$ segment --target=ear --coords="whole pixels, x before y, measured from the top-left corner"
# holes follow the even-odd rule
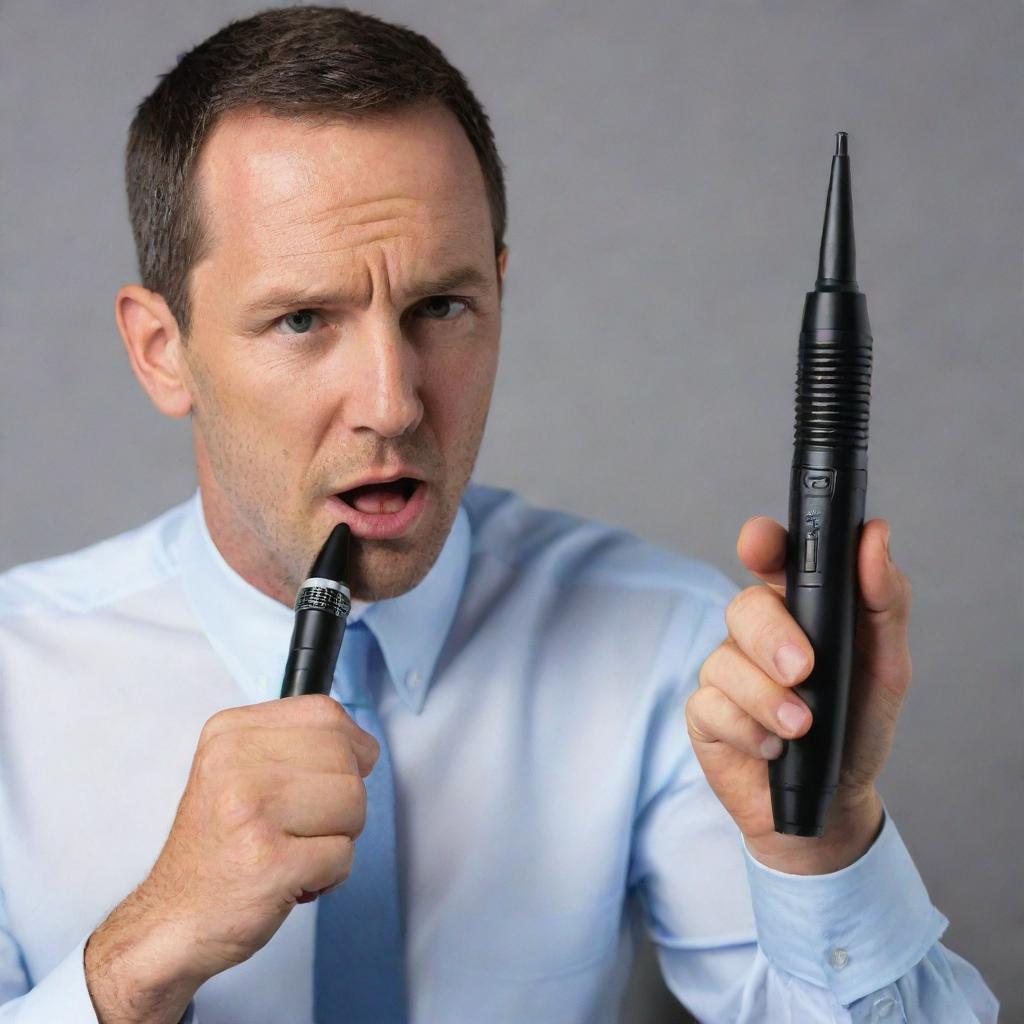
[[[160,412],[168,416],[179,418],[189,414],[192,404],[191,395],[186,385],[186,369],[177,322],[162,296],[139,285],[125,285],[118,292],[115,302],[116,320],[134,373],[151,400]]]
[[[503,283],[507,265],[509,251],[507,245],[503,245],[496,259],[499,297],[499,304],[503,294]]]

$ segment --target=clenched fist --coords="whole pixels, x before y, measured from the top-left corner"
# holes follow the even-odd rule
[[[304,695],[220,711],[205,723],[170,833],[150,874],[91,937],[85,955],[91,990],[100,989],[106,955],[126,953],[140,973],[150,963],[162,973],[136,979],[141,988],[153,991],[187,977],[195,988],[210,977],[249,958],[269,941],[297,902],[343,883],[353,867],[354,843],[365,825],[366,797],[364,782],[380,754],[376,739],[358,726],[339,703],[327,695]]]
[[[882,826],[882,806],[874,784],[888,757],[900,709],[911,680],[911,662],[907,638],[911,597],[910,582],[888,557],[889,525],[882,519],[870,520],[862,530],[858,556],[859,600],[850,702],[839,787],[833,799],[824,835],[820,838],[783,835],[774,831],[768,780],[768,761],[781,753],[781,740],[802,737],[811,726],[811,711],[800,696],[800,684],[811,672],[814,655],[810,642],[785,605],[786,528],[768,517],[754,517],[742,526],[736,548],[741,561],[764,582],[739,592],[726,608],[727,639],[705,660],[699,674],[699,686],[686,703],[686,718],[690,738],[709,784],[739,827],[750,852],[768,866],[791,873],[812,874],[838,870],[864,854]]]

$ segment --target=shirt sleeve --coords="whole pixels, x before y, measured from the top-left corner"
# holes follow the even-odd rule
[[[818,876],[791,875],[766,867],[749,853],[738,828],[708,784],[690,743],[685,718],[685,703],[697,687],[701,664],[728,634],[723,610],[738,588],[725,578],[716,601],[682,600],[669,620],[655,664],[656,701],[646,739],[633,832],[628,885],[639,903],[667,988],[703,1024],[753,1024],[769,1020],[783,1024],[858,1024],[877,1021],[951,1020],[995,1024],[999,1004],[974,967],[938,942],[949,921],[932,906],[923,883],[887,810],[882,830],[870,849],[856,862],[837,872]]]
[[[85,979],[84,950],[90,933],[83,936],[62,960],[34,986],[30,986],[28,973],[21,950],[12,932],[2,891],[0,891],[0,1024],[81,1024],[99,1024]],[[201,1024],[191,1002],[180,1024]]]
[[[742,840],[760,949],[773,969],[830,992],[839,1006],[848,1009],[852,1022],[873,1021],[902,1012],[906,1020],[951,1019],[995,1024],[999,1004],[974,967],[938,942],[950,922],[930,902],[926,888],[883,801],[884,825],[871,847],[854,863],[838,871],[821,875],[792,875],[769,868],[752,856]]]

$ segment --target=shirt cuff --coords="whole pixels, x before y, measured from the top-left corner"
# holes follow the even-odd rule
[[[98,1019],[86,984],[84,965],[84,948],[90,935],[85,935],[69,953],[30,990],[17,999],[17,1020],[26,1024],[50,1024],[57,1021],[73,1021],[85,1024],[97,1024]]]
[[[16,1000],[18,1005],[17,1018],[19,1024],[51,1024],[58,1021],[80,1024],[98,1024],[98,1018],[86,983],[84,953],[91,932],[84,936],[66,956],[30,990]],[[194,1001],[190,1002],[179,1024],[199,1024],[199,1019],[195,1012]]]
[[[829,990],[844,1007],[902,977],[917,964],[948,927],[949,920],[932,905],[925,886],[883,801],[884,823],[872,846],[855,862],[838,871],[820,875],[794,875],[765,866],[750,853],[741,834],[760,948],[773,968]]]

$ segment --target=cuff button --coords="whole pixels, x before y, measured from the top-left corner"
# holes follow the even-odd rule
[[[842,970],[847,964],[849,960],[849,956],[846,949],[839,947],[831,950],[829,961],[832,967],[837,970]]]
[[[892,1010],[895,1005],[895,1000],[890,997],[886,996],[875,1001],[872,1008],[873,1009],[872,1020],[873,1021],[889,1017]]]

